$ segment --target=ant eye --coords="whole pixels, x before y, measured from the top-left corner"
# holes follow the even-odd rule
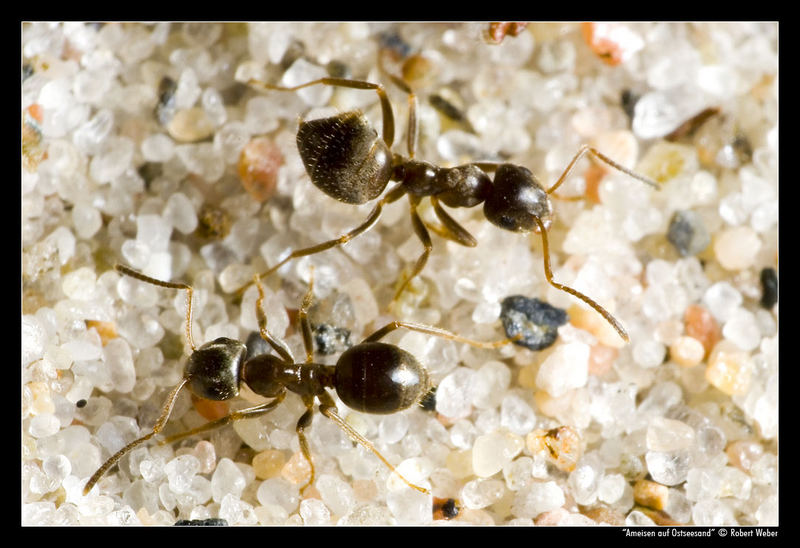
[[[489,215],[487,213],[487,218],[497,226],[506,230],[512,231],[521,230],[526,230],[518,228],[519,223],[513,218],[509,216],[505,215],[501,215],[495,219],[489,218]]]

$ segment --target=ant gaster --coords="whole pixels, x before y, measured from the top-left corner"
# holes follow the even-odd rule
[[[475,341],[440,328],[411,322],[397,321],[390,322],[341,354],[335,366],[314,363],[312,332],[308,316],[313,294],[313,278],[310,283],[298,314],[306,356],[305,363],[298,363],[285,343],[271,335],[267,328],[267,319],[263,310],[264,292],[258,274],[253,278],[259,294],[255,305],[260,334],[278,355],[264,354],[246,358],[247,348],[242,341],[221,337],[196,348],[192,336],[192,287],[188,284],[168,282],[152,278],[119,263],[115,268],[120,273],[160,287],[187,290],[185,333],[192,352],[186,362],[182,379],[170,392],[152,431],[131,442],[112,456],[97,470],[84,487],[83,493],[87,495],[99,480],[121,457],[159,433],[165,426],[180,391],[185,387],[194,395],[210,400],[223,401],[237,397],[243,383],[258,395],[272,399],[268,402],[238,411],[189,431],[168,437],[161,443],[169,443],[243,419],[256,418],[269,412],[279,405],[290,390],[300,396],[307,409],[295,425],[301,451],[311,468],[310,477],[301,492],[314,482],[314,468],[305,431],[311,425],[316,401],[320,412],[339,426],[353,440],[372,452],[409,486],[425,494],[430,492],[404,478],[371,443],[340,417],[334,399],[327,390],[333,389],[344,404],[357,411],[373,414],[392,414],[417,404],[432,389],[428,372],[412,354],[394,345],[379,340],[396,329],[403,328],[488,349],[497,348],[514,340],[510,339],[489,342]]]
[[[582,146],[555,183],[546,190],[528,168],[507,163],[478,162],[452,167],[444,167],[414,159],[416,144],[416,96],[408,84],[396,75],[386,73],[392,82],[407,94],[409,105],[407,136],[408,157],[391,152],[394,136],[394,117],[390,101],[382,85],[365,81],[327,77],[291,87],[280,86],[254,80],[248,83],[268,90],[293,91],[318,84],[375,91],[380,99],[383,126],[381,138],[360,111],[347,111],[331,117],[300,122],[297,137],[298,150],[312,183],[325,193],[344,204],[363,204],[380,196],[390,181],[399,182],[381,198],[363,223],[338,238],[292,252],[261,275],[266,276],[293,259],[317,253],[345,243],[371,228],[378,220],[385,205],[408,195],[413,229],[424,247],[410,274],[406,275],[395,294],[395,301],[410,281],[422,271],[433,248],[428,228],[439,235],[462,245],[472,247],[477,245],[476,239],[450,216],[442,206],[471,208],[482,203],[484,216],[494,225],[512,232],[538,232],[542,238],[545,276],[551,285],[582,300],[603,316],[627,343],[630,339],[621,324],[599,304],[576,290],[554,281],[550,265],[547,231],[553,220],[553,208],[550,197],[565,180],[581,157],[588,155],[634,178],[658,188],[655,182],[626,168],[589,146]],[[427,225],[417,211],[419,202],[428,197],[441,226]],[[486,172],[494,172],[493,180]]]

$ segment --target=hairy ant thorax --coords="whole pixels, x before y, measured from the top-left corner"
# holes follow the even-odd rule
[[[448,214],[445,208],[470,208],[483,204],[484,217],[498,228],[517,233],[535,232],[542,236],[545,275],[549,284],[578,298],[601,314],[626,342],[630,339],[621,324],[606,310],[587,296],[552,279],[547,232],[553,220],[552,196],[585,154],[623,173],[657,188],[655,182],[624,167],[587,145],[582,146],[556,182],[549,188],[544,187],[527,167],[507,163],[477,162],[453,167],[443,167],[415,159],[416,139],[416,96],[408,84],[399,77],[386,73],[387,77],[409,97],[409,117],[407,127],[408,157],[392,152],[394,137],[394,117],[390,101],[382,85],[365,81],[328,77],[291,87],[285,87],[252,80],[249,84],[268,90],[291,92],[310,86],[323,85],[376,91],[381,104],[383,125],[381,137],[360,111],[348,111],[326,118],[301,122],[297,134],[297,146],[311,182],[324,193],[343,203],[362,204],[381,197],[363,223],[340,237],[292,252],[261,275],[265,277],[293,259],[314,254],[344,244],[374,226],[386,205],[407,195],[413,230],[423,246],[423,251],[410,271],[399,285],[394,298],[398,298],[410,281],[424,269],[432,249],[430,231],[462,245],[474,247],[478,241]],[[429,199],[440,224],[434,227],[423,221],[417,210],[422,199]],[[398,183],[384,193],[390,181]]]

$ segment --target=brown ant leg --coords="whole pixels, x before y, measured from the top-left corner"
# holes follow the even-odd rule
[[[452,218],[446,211],[435,196],[431,196],[431,201],[434,211],[441,223],[441,226],[434,226],[426,224],[427,227],[439,235],[447,239],[467,247],[473,247],[477,246],[477,240],[465,229]]]
[[[394,138],[394,118],[391,104],[384,88],[382,85],[364,81],[340,78],[325,77],[295,86],[289,87],[270,84],[252,79],[247,84],[270,90],[283,91],[296,91],[303,88],[320,84],[350,88],[376,91],[381,103],[383,124],[382,137],[388,147],[391,148]]]
[[[254,280],[258,290],[259,296],[256,301],[256,312],[260,335],[280,356],[284,362],[290,363],[295,363],[294,358],[286,344],[282,341],[275,339],[267,329],[267,319],[263,308],[264,294],[263,287],[260,280],[260,275],[256,274]]]
[[[407,124],[407,147],[409,156],[412,160],[415,155],[416,145],[418,137],[418,129],[416,113],[417,103],[416,95],[409,89],[408,94],[409,112],[409,116]]]
[[[307,439],[304,431],[311,425],[313,418],[313,412],[314,396],[303,398],[307,408],[303,415],[299,419],[296,426],[296,431],[301,451],[310,467],[310,479],[300,489],[301,496],[307,487],[313,484],[315,476],[315,469],[311,455]]]
[[[162,411],[151,432],[131,442],[121,449],[106,461],[93,475],[88,481],[83,490],[83,495],[87,495],[100,478],[123,456],[137,446],[148,440],[161,431],[166,424],[178,395],[180,391],[188,381],[188,378],[183,378],[176,387],[174,387],[168,396]]]
[[[447,232],[443,226],[434,224],[433,223],[425,222],[425,225],[429,232],[431,232],[437,235],[442,238],[459,243],[451,233]]]
[[[256,418],[272,410],[284,400],[287,392],[284,390],[271,401],[249,408],[239,410],[217,420],[211,421],[193,429],[170,436],[160,441],[158,445],[165,445],[205,432],[218,428],[239,420]]]
[[[374,342],[378,341],[389,333],[397,329],[402,328],[467,344],[480,348],[491,349],[498,348],[514,341],[520,338],[521,334],[514,337],[496,341],[479,341],[467,338],[441,328],[413,322],[396,320],[389,323],[376,331],[366,338],[361,342]]]
[[[658,183],[625,167],[606,156],[594,148],[583,144],[554,185],[549,188],[546,192],[551,195],[567,178],[580,158],[586,154],[633,178],[645,183],[655,188],[659,188]]]
[[[404,276],[404,279],[399,288],[396,292],[392,302],[397,301],[400,296],[412,279],[418,275],[424,268],[426,264],[433,247],[431,239],[426,227],[417,210],[420,198],[409,195],[410,211],[413,228],[417,236],[423,245],[424,249],[422,253],[417,260],[410,274]]]
[[[286,257],[269,269],[260,274],[259,277],[263,278],[276,271],[285,264],[297,258],[315,254],[346,243],[374,226],[382,213],[383,206],[396,201],[403,196],[406,192],[405,188],[401,185],[397,185],[379,200],[367,218],[363,223],[342,236],[319,244],[298,250],[293,251]],[[242,287],[239,291],[243,290],[249,285]]]
[[[419,198],[409,196],[412,223],[414,230],[424,247],[423,252],[418,259],[411,273],[405,277],[394,297],[393,302],[397,300],[410,282],[415,277],[424,269],[432,249],[432,242],[425,224],[419,216],[417,209]],[[401,78],[387,71],[384,67],[381,59],[379,56],[379,67],[397,87],[407,94],[409,113],[407,128],[407,145],[409,158],[413,159],[415,155],[417,138],[417,118],[416,114],[417,102],[416,95],[410,86]],[[441,207],[436,199],[431,197],[434,209],[443,226],[440,231],[439,226],[432,229],[438,234],[468,246],[474,246],[478,243],[470,234],[453,220]]]
[[[547,281],[554,287],[570,294],[580,299],[590,306],[602,316],[617,332],[625,342],[629,342],[629,337],[622,326],[612,315],[596,302],[574,289],[554,281],[550,263],[548,238],[546,229],[543,222],[539,218],[534,218],[539,230],[543,244],[544,268]]]
[[[310,271],[309,278],[308,288],[304,298],[300,309],[298,313],[299,321],[303,337],[304,347],[306,354],[306,363],[312,363],[314,359],[314,353],[312,333],[310,322],[308,318],[308,311],[311,305],[313,297],[313,266]]]
[[[351,439],[370,451],[378,457],[390,470],[396,474],[410,487],[424,494],[430,494],[430,491],[411,482],[407,479],[375,448],[373,444],[344,421],[338,414],[335,403],[331,397],[326,393],[318,395],[320,402],[319,408],[320,412],[339,426]]]
[[[390,81],[407,95],[408,101],[409,116],[406,129],[407,135],[407,148],[409,157],[413,159],[415,155],[416,145],[418,136],[417,129],[417,118],[416,114],[417,104],[417,99],[415,94],[408,83],[400,77],[388,71],[384,66],[383,59],[384,49],[378,56],[378,67],[380,71],[390,79]]]
[[[175,282],[167,282],[147,276],[122,264],[116,264],[114,268],[120,273],[150,284],[166,288],[186,290],[187,294],[186,299],[186,323],[185,332],[188,343],[193,351],[196,349],[192,334],[192,305],[193,289],[191,285]]]

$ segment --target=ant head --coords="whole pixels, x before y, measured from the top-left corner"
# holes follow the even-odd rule
[[[188,381],[191,392],[200,397],[211,400],[221,401],[230,399],[239,394],[241,364],[245,357],[247,349],[244,343],[223,336],[205,344],[193,352],[187,361],[184,370],[184,376]]]
[[[297,134],[297,146],[307,172],[315,186],[338,201],[350,204],[362,204],[377,198],[385,189],[393,170],[392,152],[360,111],[347,111],[331,117],[301,122]]]
[[[535,219],[541,220],[546,229],[551,224],[553,211],[551,202],[546,191],[527,168],[510,164],[502,164],[497,168],[491,193],[484,203],[484,215],[493,224],[506,230],[517,232],[526,232],[539,229]]]

